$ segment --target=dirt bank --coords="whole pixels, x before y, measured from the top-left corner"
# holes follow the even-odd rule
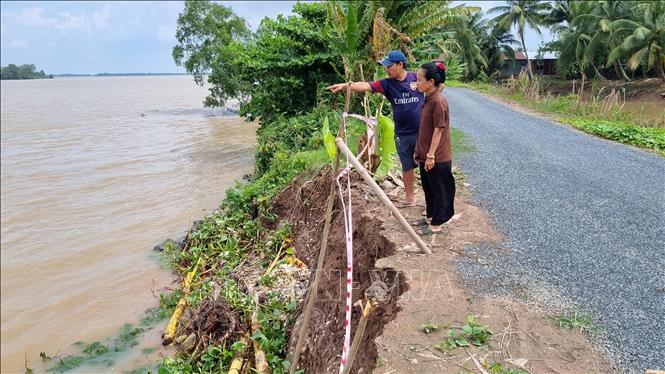
[[[354,178],[352,187],[354,216],[354,259],[353,302],[363,299],[365,292],[373,283],[383,282],[389,296],[373,313],[364,333],[365,337],[351,371],[359,373],[372,371],[378,355],[374,339],[382,333],[384,327],[398,313],[397,298],[407,289],[402,273],[390,267],[375,267],[377,259],[395,254],[397,246],[381,234],[383,221],[372,212],[376,209],[376,201],[358,178]],[[330,237],[317,297],[306,337],[306,341],[300,360],[300,366],[307,373],[332,373],[338,371],[344,336],[346,253],[344,235],[344,223],[339,199],[333,207]],[[296,256],[301,259],[312,269],[316,268],[324,219],[325,208],[330,186],[330,168],[326,169],[309,181],[296,180],[273,200],[273,211],[283,220],[288,221],[292,227]],[[293,353],[302,317],[302,313],[292,328],[289,351]],[[356,330],[361,311],[357,306],[353,311],[352,334]],[[304,306],[307,302],[306,298],[300,305]]]
[[[401,373],[458,373],[462,369],[480,372],[476,365],[487,366],[495,363],[532,373],[612,372],[613,368],[592,347],[591,343],[581,333],[557,327],[545,314],[513,300],[482,297],[460,287],[450,264],[454,256],[467,256],[464,245],[479,241],[499,241],[503,238],[492,227],[486,213],[467,199],[462,184],[456,202],[457,216],[442,233],[429,238],[434,254],[427,256],[419,254],[404,231],[359,179],[353,181],[354,232],[354,302],[362,298],[365,291],[375,280],[382,279],[390,291],[390,297],[369,320],[352,372]],[[344,270],[346,259],[344,243],[344,224],[338,200],[333,209],[332,229],[319,292],[299,366],[309,373],[334,373],[338,371],[343,341],[344,305]],[[296,254],[313,269],[316,265],[330,180],[329,169],[325,169],[310,181],[297,180],[278,195],[274,202],[273,211],[292,225]],[[460,347],[442,351],[433,347],[446,338],[448,328],[462,327],[468,315],[474,315],[494,333],[486,346],[477,347]],[[302,314],[290,332],[290,353],[294,349]],[[408,220],[419,218],[422,206],[403,210]],[[421,326],[427,323],[438,324],[439,330],[429,334],[421,332]],[[355,333],[361,310],[356,306],[353,313],[352,333]],[[394,195],[402,193],[396,189],[387,193]]]

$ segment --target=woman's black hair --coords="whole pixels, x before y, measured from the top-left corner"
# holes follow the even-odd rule
[[[420,68],[424,70],[425,75],[425,79],[428,80],[434,79],[435,84],[439,85],[445,82],[446,78],[446,67],[443,61],[433,61],[421,65]]]

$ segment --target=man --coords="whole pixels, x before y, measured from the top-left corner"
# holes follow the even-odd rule
[[[395,142],[402,168],[402,175],[405,187],[406,196],[404,200],[397,203],[398,208],[416,205],[414,186],[415,177],[413,172],[417,165],[413,158],[415,146],[417,141],[421,110],[424,103],[424,94],[416,89],[416,73],[407,71],[407,59],[403,52],[396,50],[392,50],[378,63],[383,66],[389,77],[373,82],[351,82],[350,87],[352,92],[367,92],[382,93],[390,102],[392,108],[395,125]],[[327,87],[334,93],[347,89],[347,83],[340,83]]]

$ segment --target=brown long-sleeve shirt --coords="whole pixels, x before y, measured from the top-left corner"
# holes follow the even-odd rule
[[[415,149],[415,159],[420,163],[426,161],[435,128],[443,128],[441,139],[434,154],[435,158],[435,162],[444,162],[451,161],[452,155],[450,129],[449,109],[447,100],[438,89],[430,94],[426,96],[420,119],[419,134]]]

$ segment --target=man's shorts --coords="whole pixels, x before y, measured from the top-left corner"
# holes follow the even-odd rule
[[[402,167],[403,172],[411,170],[417,167],[417,164],[414,159],[414,154],[416,142],[417,142],[418,134],[413,134],[411,135],[403,135],[395,136],[395,142],[397,150]]]

